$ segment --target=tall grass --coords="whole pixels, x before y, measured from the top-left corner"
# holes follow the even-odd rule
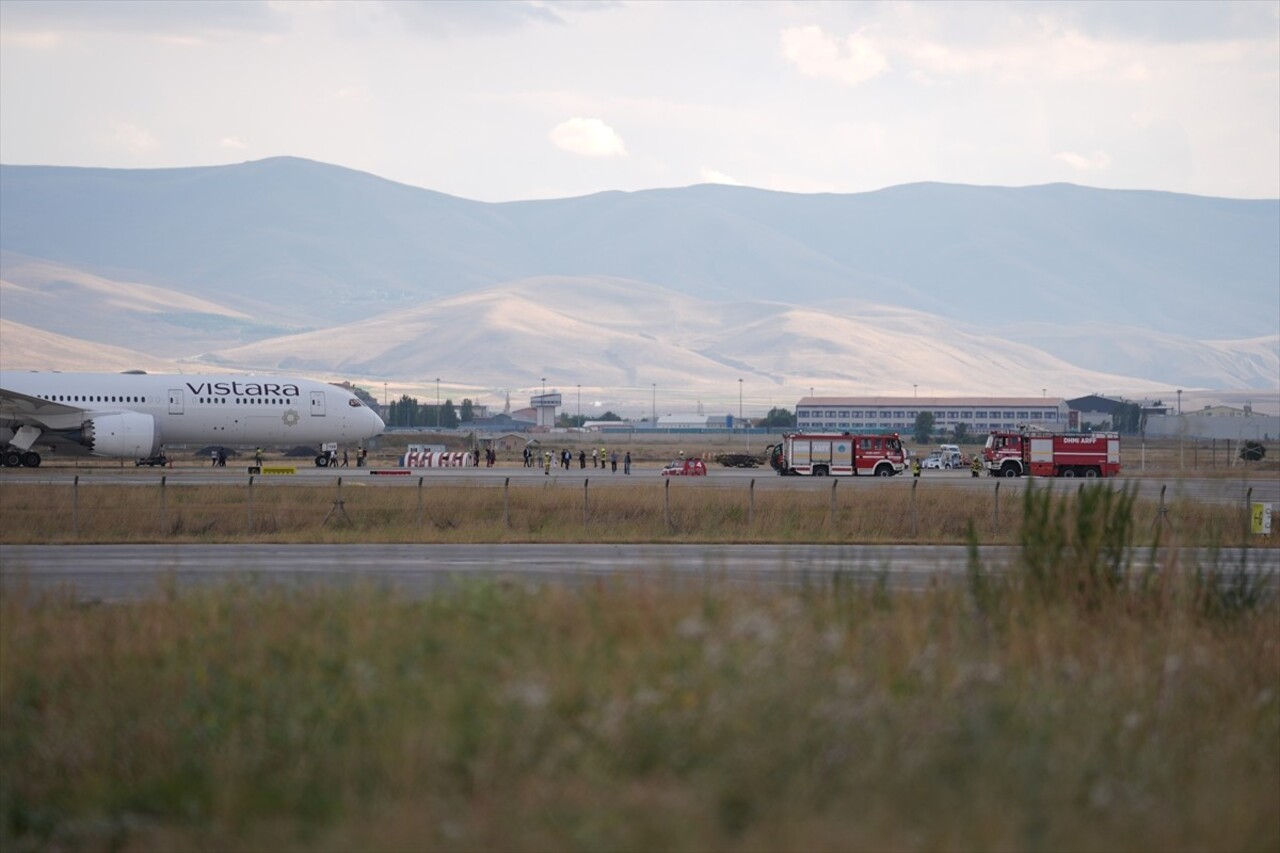
[[[1213,590],[1167,563],[1148,584],[1119,556],[1140,530],[1128,493],[1095,494],[1091,486],[1072,496],[1025,498],[1016,571],[993,574],[974,557],[970,588],[939,586],[917,595],[843,583],[779,591],[709,580],[627,579],[575,587],[468,582],[415,601],[372,586],[289,591],[232,585],[180,594],[171,588],[129,605],[86,605],[66,595],[35,598],[11,589],[0,592],[0,848],[26,849],[235,850],[279,849],[630,850],[884,849],[1274,850],[1280,843],[1280,611],[1267,595],[1233,609],[1207,604]]]

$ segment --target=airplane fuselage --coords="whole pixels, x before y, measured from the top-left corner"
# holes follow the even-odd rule
[[[385,426],[377,414],[347,390],[323,382],[279,375],[194,375],[78,373],[1,371],[0,376],[0,440],[23,451],[35,444],[104,456],[153,456],[165,444],[248,446],[362,441],[380,433]]]

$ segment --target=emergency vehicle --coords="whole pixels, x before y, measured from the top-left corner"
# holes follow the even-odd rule
[[[1022,431],[1013,433],[992,431],[982,451],[983,463],[991,476],[1014,477],[1026,475],[1049,477],[1076,477],[1093,478],[1118,476],[1120,472],[1120,440],[1118,432],[1099,432],[1076,434],[1053,434],[1045,432]]]
[[[781,444],[770,445],[767,451],[771,466],[782,475],[835,476],[891,476],[902,473],[906,464],[905,452],[898,433],[867,435],[813,433],[784,434]]]

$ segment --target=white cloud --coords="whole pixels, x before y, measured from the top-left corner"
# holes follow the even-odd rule
[[[102,140],[108,147],[125,150],[133,154],[143,154],[151,152],[158,148],[158,143],[154,136],[147,130],[131,123],[125,122],[114,122],[110,128],[102,136]]]
[[[804,75],[834,79],[849,85],[856,85],[871,79],[888,70],[889,64],[884,54],[872,40],[859,31],[841,40],[828,36],[819,27],[810,25],[783,30],[781,38],[781,54],[794,64]]]
[[[741,186],[742,182],[735,179],[726,174],[713,169],[704,168],[699,170],[699,178],[701,183],[708,183]]]
[[[1106,152],[1096,151],[1091,155],[1086,156],[1074,152],[1064,151],[1053,155],[1055,159],[1067,164],[1077,171],[1089,172],[1106,170],[1110,166],[1111,158]]]
[[[224,137],[219,141],[219,146],[223,148],[238,150],[244,150],[249,147],[241,140],[237,137]]]
[[[565,151],[583,156],[594,157],[626,157],[627,152],[624,142],[614,129],[599,119],[575,117],[564,122],[552,129],[549,137],[553,144]]]

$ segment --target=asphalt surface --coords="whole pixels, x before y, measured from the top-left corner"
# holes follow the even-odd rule
[[[604,579],[747,584],[775,587],[829,587],[837,583],[881,584],[894,589],[918,589],[964,576],[970,555],[964,546],[848,545],[569,545],[565,544],[471,545],[379,545],[184,544],[180,545],[128,545],[0,546],[0,587],[38,594],[65,588],[81,600],[131,601],[163,593],[169,587],[183,590],[235,580],[254,586],[337,586],[368,583],[420,596],[466,577],[521,583],[585,583]],[[1175,555],[1179,565],[1186,568],[1205,560],[1268,574],[1273,588],[1280,579],[1280,551],[1273,549],[1184,550]],[[985,570],[1002,571],[1018,550],[1010,546],[983,546],[978,555]],[[1133,551],[1134,566],[1143,567],[1151,556],[1145,549]],[[1174,558],[1168,551],[1156,559]]]

